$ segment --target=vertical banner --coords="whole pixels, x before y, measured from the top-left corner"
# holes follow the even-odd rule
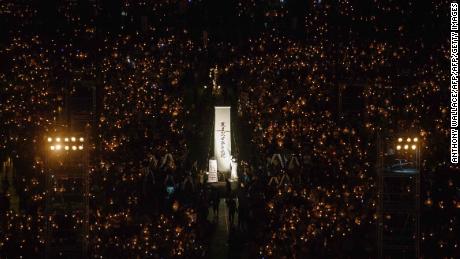
[[[217,161],[217,168],[219,172],[231,172],[231,146],[230,115],[230,111],[231,107],[219,107],[215,106],[214,144],[214,155]]]
[[[218,181],[217,170],[217,161],[215,160],[209,160],[209,164],[208,181],[209,183],[213,183]]]

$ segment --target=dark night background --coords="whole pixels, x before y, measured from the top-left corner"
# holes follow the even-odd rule
[[[450,52],[449,1],[267,0],[153,0],[149,1],[87,0],[11,1],[0,1],[0,178],[0,258],[213,258],[376,258],[378,254],[379,165],[386,168],[397,159],[414,159],[414,154],[396,152],[394,144],[397,138],[418,137],[420,152],[420,255],[424,258],[455,258],[460,256],[458,219],[460,199],[458,168],[449,164],[449,58]],[[218,184],[207,184],[205,171],[212,154],[214,105],[232,105],[232,152],[238,161],[238,181],[229,183],[220,175]],[[52,168],[45,138],[77,133],[84,136],[88,178],[50,180]],[[88,180],[89,191],[87,225],[83,209],[74,207],[55,188],[82,194],[84,190],[84,179]],[[383,214],[386,220],[401,221],[403,227],[388,227],[385,231],[411,236],[402,229],[410,228],[413,221]],[[281,154],[288,162],[297,157],[299,165],[285,166],[266,163],[275,154]],[[414,258],[415,251],[411,248],[397,248],[390,258]],[[400,184],[400,199],[414,194],[414,189],[406,182]],[[48,199],[61,204],[55,213],[49,212]],[[174,165],[160,162],[167,154],[172,154]],[[220,202],[218,217],[211,208]],[[384,162],[379,163],[379,152],[384,153]],[[233,209],[235,214],[234,224],[229,223]],[[68,157],[67,162],[80,160]]]

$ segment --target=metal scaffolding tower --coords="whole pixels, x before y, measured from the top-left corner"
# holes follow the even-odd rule
[[[377,229],[378,251],[378,258],[420,258],[420,143],[410,138],[399,138],[393,148],[395,154],[388,153],[384,151],[392,148],[385,145],[381,138],[378,139],[378,158],[377,167],[378,183]],[[397,162],[388,163],[392,159]]]
[[[45,258],[86,258],[88,254],[89,222],[89,158],[86,142],[87,138],[80,134],[70,134],[58,136],[47,137],[45,141],[46,167],[47,179],[45,209],[46,221],[46,241]]]
[[[92,147],[88,144],[93,142],[91,136],[91,126],[94,122],[96,111],[96,88],[95,83],[86,81],[75,86],[73,91],[69,85],[65,90],[65,106],[59,125],[66,125],[62,128],[44,138],[44,148],[47,183],[46,190],[45,210],[46,220],[46,237],[45,258],[88,258],[89,240],[89,201],[90,189],[89,170],[90,158],[89,154]]]

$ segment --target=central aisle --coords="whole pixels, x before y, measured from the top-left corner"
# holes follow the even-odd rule
[[[216,220],[213,213],[212,208],[209,208],[209,214],[208,218],[214,225],[214,232],[213,232],[210,244],[210,258],[214,259],[227,258],[228,254],[228,241],[229,229],[230,227],[228,223],[228,213],[224,198],[220,198],[220,203],[218,217]]]

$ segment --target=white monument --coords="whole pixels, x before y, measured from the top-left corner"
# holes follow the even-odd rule
[[[237,169],[238,165],[235,158],[232,158],[231,167],[231,180],[233,181],[237,180],[238,176],[237,175]]]

